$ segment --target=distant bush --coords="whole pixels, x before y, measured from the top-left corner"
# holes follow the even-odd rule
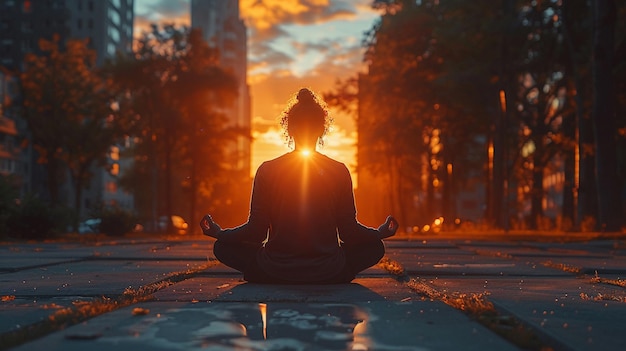
[[[6,220],[6,224],[7,236],[22,239],[45,239],[52,238],[63,232],[68,223],[68,210],[64,208],[52,208],[41,200],[32,196],[28,196],[15,206],[14,211],[10,214]]]
[[[16,211],[16,200],[19,196],[17,189],[13,184],[13,179],[6,176],[0,175],[0,238],[8,237],[8,231],[6,225],[8,218],[12,216]]]
[[[117,207],[105,207],[100,210],[98,216],[102,220],[99,226],[100,232],[101,232],[111,236],[121,236],[132,231],[137,221],[135,215],[128,211]]]

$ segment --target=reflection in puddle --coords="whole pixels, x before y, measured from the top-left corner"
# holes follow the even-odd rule
[[[170,309],[159,315],[143,317],[139,320],[133,319],[133,324],[127,327],[121,332],[103,336],[97,341],[116,344],[125,343],[140,343],[145,348],[181,350],[305,350],[424,350],[413,346],[393,346],[376,343],[368,333],[368,324],[378,319],[368,308],[350,304],[334,303],[230,303],[213,303],[203,306],[197,305],[176,309]]]

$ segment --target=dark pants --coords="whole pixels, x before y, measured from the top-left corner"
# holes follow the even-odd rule
[[[294,282],[279,279],[268,274],[260,268],[257,259],[257,255],[258,251],[264,249],[261,244],[255,244],[247,242],[226,243],[219,240],[214,243],[213,250],[215,257],[224,264],[243,273],[245,281],[257,283],[291,284],[298,283],[302,284],[302,282]],[[348,283],[353,280],[358,273],[378,263],[385,253],[384,243],[380,240],[374,240],[357,245],[353,245],[342,243],[341,249],[344,251],[346,262],[345,266],[337,271],[335,275],[324,280],[312,282],[304,282],[311,284],[331,284]]]

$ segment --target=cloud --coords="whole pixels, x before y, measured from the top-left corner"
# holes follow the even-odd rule
[[[242,15],[253,29],[265,39],[267,39],[267,35],[272,32],[274,27],[288,24],[309,24],[329,21],[342,17],[351,17],[356,15],[356,8],[350,1],[342,0],[240,0],[240,6]]]
[[[249,48],[249,55],[248,70],[251,72],[261,72],[269,70],[284,69],[294,61],[293,57],[282,51],[274,48],[266,42],[260,42]]]
[[[190,18],[190,0],[155,0],[153,1],[146,1],[136,2],[135,21],[134,27],[135,31],[134,36],[141,36],[142,32],[149,32],[151,28],[151,24],[157,23],[161,25],[164,24],[174,24],[180,26],[184,25],[189,26],[191,21]]]
[[[138,8],[136,15],[138,16],[155,19],[163,20],[167,21],[167,18],[174,18],[189,17],[190,7],[190,0],[156,0],[158,1],[144,2],[142,7]]]

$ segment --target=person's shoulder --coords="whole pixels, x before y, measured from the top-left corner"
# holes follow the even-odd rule
[[[282,155],[277,157],[273,159],[267,160],[262,162],[258,168],[257,171],[265,171],[278,167],[285,162],[289,155],[290,154],[284,154]]]
[[[330,157],[326,155],[320,153],[319,156],[326,164],[333,168],[341,171],[346,170],[348,170],[348,168],[345,164]]]

